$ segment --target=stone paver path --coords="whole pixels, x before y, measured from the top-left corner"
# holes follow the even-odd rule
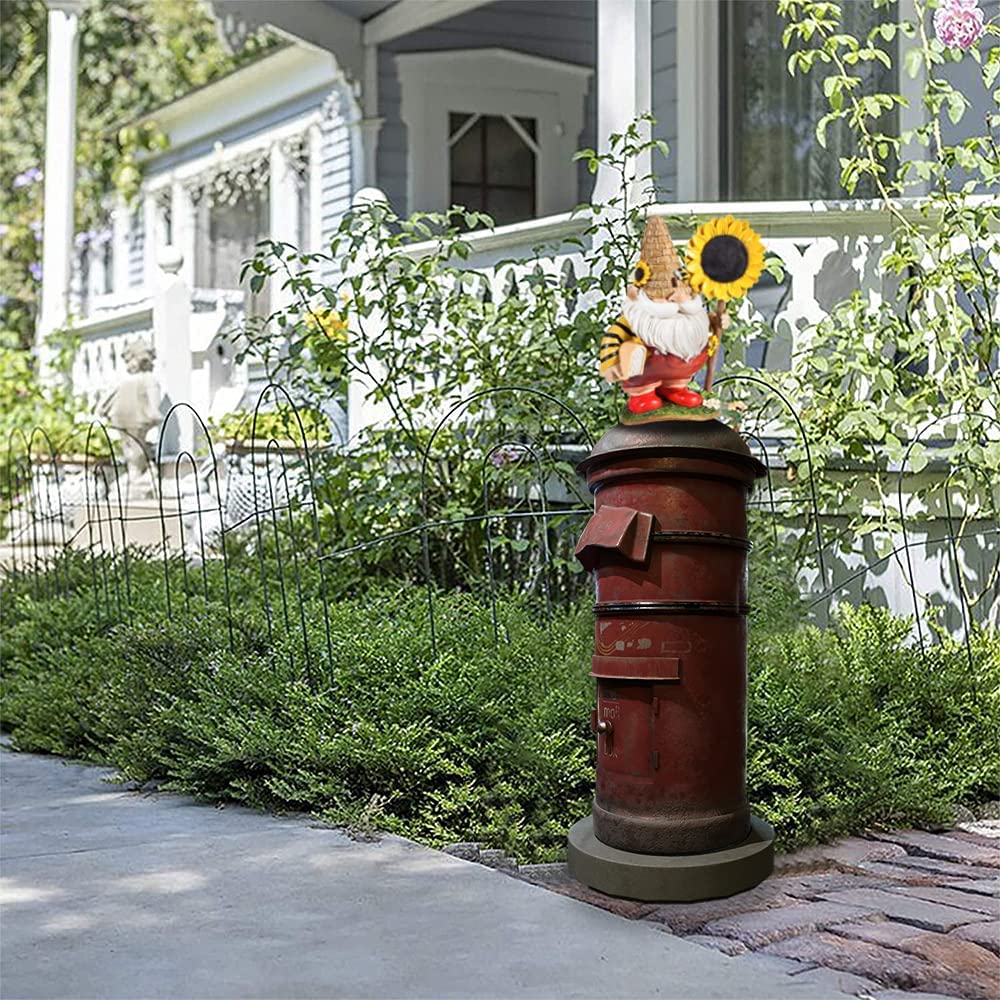
[[[521,878],[745,961],[782,972],[798,982],[834,983],[842,990],[880,1000],[920,1000],[928,995],[995,1000],[1000,996],[1000,841],[985,834],[1000,832],[1000,825],[977,824],[978,833],[955,829],[944,835],[917,831],[872,834],[778,858],[775,875],[759,887],[733,898],[692,904],[655,905],[607,897],[571,879],[564,865],[525,866],[516,874]],[[466,857],[475,845],[461,845]]]

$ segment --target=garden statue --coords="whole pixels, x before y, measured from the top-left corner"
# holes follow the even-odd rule
[[[728,326],[727,299],[744,294],[758,279],[763,268],[763,246],[748,224],[729,217],[713,220],[700,228],[689,243],[686,274],[662,218],[654,216],[649,219],[643,236],[640,260],[635,265],[623,303],[622,315],[609,327],[601,342],[599,363],[602,376],[612,382],[620,382],[628,398],[628,410],[635,415],[651,414],[662,409],[665,401],[683,409],[665,414],[672,418],[710,419],[715,413],[683,413],[703,406],[703,395],[687,385],[694,375],[708,364],[704,391],[711,389],[716,355],[722,334]],[[709,312],[699,291],[717,300],[716,310]]]
[[[96,416],[118,432],[126,467],[124,487],[121,492],[130,499],[143,499],[153,496],[153,485],[149,469],[150,453],[146,438],[149,432],[160,423],[162,394],[158,382],[152,373],[155,350],[142,339],[138,338],[125,345],[123,355],[128,373],[116,387],[98,402]]]

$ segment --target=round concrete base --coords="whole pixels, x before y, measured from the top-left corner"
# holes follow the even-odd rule
[[[575,823],[569,832],[568,863],[570,874],[579,881],[609,895],[645,901],[692,901],[724,897],[749,889],[763,881],[773,871],[773,846],[774,832],[770,825],[757,817],[751,817],[751,832],[744,841],[730,848],[703,854],[671,855],[648,855],[620,850],[606,845],[594,836],[591,815]]]

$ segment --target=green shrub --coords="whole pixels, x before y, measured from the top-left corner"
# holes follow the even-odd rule
[[[425,594],[420,588],[373,588],[330,605],[331,664],[320,666],[327,643],[320,603],[307,595],[305,609],[313,671],[306,674],[302,636],[285,627],[275,595],[271,644],[254,577],[234,558],[234,647],[231,651],[218,566],[210,567],[208,601],[200,573],[190,573],[190,612],[175,592],[173,622],[165,614],[162,565],[134,558],[131,563],[132,615],[126,624],[97,623],[86,564],[71,561],[60,598],[33,600],[27,581],[8,581],[3,600],[1,721],[19,748],[106,761],[137,781],[153,779],[211,800],[233,800],[272,810],[304,810],[355,829],[383,828],[437,845],[472,838],[503,848],[528,862],[559,857],[569,825],[589,810],[593,784],[593,740],[587,723],[594,696],[588,670],[592,641],[592,615],[587,605],[558,609],[548,620],[523,596],[506,596],[497,605],[503,644],[495,646],[489,605],[467,592],[437,595],[437,660],[431,658]],[[972,805],[999,794],[1000,764],[991,750],[1000,738],[1000,642],[995,632],[975,634],[971,672],[963,645],[944,639],[923,662],[906,641],[908,625],[881,610],[843,608],[831,630],[786,623],[796,615],[777,599],[753,622],[750,655],[748,790],[754,808],[775,824],[784,849],[871,827],[941,821],[956,804]]]
[[[1000,640],[995,630],[973,635],[974,665],[970,671],[964,646],[948,638],[929,650],[926,664],[908,642],[909,623],[881,609],[840,607],[835,627],[825,631],[811,626],[752,638],[750,654],[748,783],[752,801],[779,830],[783,847],[788,848],[858,831],[870,825],[886,827],[947,821],[955,804],[970,804],[996,797],[1000,782],[1000,762],[991,750],[1000,740]]]

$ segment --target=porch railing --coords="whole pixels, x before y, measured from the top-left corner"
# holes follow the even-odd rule
[[[844,202],[683,203],[657,205],[652,211],[668,218],[676,241],[685,240],[701,220],[724,213],[746,219],[763,236],[767,249],[783,261],[786,276],[779,284],[766,274],[741,307],[740,319],[762,319],[775,335],[746,345],[745,362],[757,368],[779,372],[788,368],[794,355],[809,348],[809,330],[852,291],[861,290],[874,304],[893,291],[877,267],[880,246],[890,228],[891,214],[876,202]],[[182,367],[175,354],[186,339],[190,346],[189,378],[177,376],[174,388],[207,413],[239,402],[235,391],[216,396],[230,359],[212,359],[208,344],[221,329],[237,329],[242,318],[242,292],[192,289],[186,317],[156,317],[157,294],[118,309],[103,309],[78,327],[84,341],[73,372],[75,387],[93,402],[102,390],[113,384],[121,369],[121,348],[131,335],[152,333],[163,366],[167,355],[174,357],[174,372]],[[537,219],[469,235],[472,253],[464,265],[481,272],[494,300],[514,294],[525,299],[532,294],[527,278],[540,270],[566,292],[568,313],[589,303],[573,291],[580,278],[589,273],[588,246],[577,245],[590,224],[582,212]],[[352,389],[349,401],[350,433],[380,420],[381,413],[367,401],[363,386]],[[415,256],[429,251],[433,243],[419,243],[406,251]],[[379,193],[368,189],[361,196],[368,200]],[[917,215],[915,206],[904,206],[904,213]],[[539,254],[539,246],[552,248]]]
[[[157,353],[156,367],[169,400],[190,402],[202,412],[214,414],[218,409],[229,410],[238,403],[245,387],[245,373],[233,362],[233,351],[226,335],[240,329],[244,315],[244,291],[237,289],[188,288],[176,270],[162,268],[157,289],[132,291],[128,297],[106,298],[92,312],[73,326],[81,341],[73,363],[71,376],[74,392],[83,397],[88,409],[93,411],[101,397],[116,386],[126,371],[123,353],[126,344],[138,337],[152,343]]]
[[[849,202],[686,203],[657,205],[652,211],[667,218],[676,242],[686,241],[700,222],[717,215],[732,214],[747,221],[763,236],[767,250],[781,258],[786,274],[779,284],[767,272],[740,308],[739,319],[762,321],[775,335],[749,343],[741,360],[756,368],[774,371],[787,370],[795,353],[808,348],[809,329],[824,317],[833,306],[860,288],[875,304],[887,291],[886,282],[876,267],[882,242],[890,227],[891,215],[876,202]],[[591,273],[588,231],[592,221],[584,214],[565,213],[468,235],[470,255],[461,265],[482,273],[490,296],[495,302],[513,294],[528,302],[532,294],[530,278],[541,271],[557,288],[565,289],[567,316],[590,305],[599,292],[577,293],[579,279]],[[351,433],[382,420],[386,414],[368,400],[364,390],[351,393],[349,421]],[[415,257],[436,248],[434,240],[411,245],[406,252]],[[378,193],[369,189],[362,196],[369,201]]]
[[[743,307],[743,318],[763,318],[773,326],[779,337],[779,347],[758,351],[757,366],[778,370],[787,367],[792,352],[803,345],[803,332],[826,315],[829,309],[858,288],[876,297],[883,293],[883,277],[875,271],[880,245],[890,227],[890,214],[876,202],[837,202],[684,203],[656,205],[652,213],[669,218],[672,235],[678,243],[688,238],[700,222],[713,216],[731,214],[748,221],[763,237],[768,250],[783,260],[786,278],[779,285],[766,274]],[[502,296],[525,285],[524,279],[538,268],[571,292],[576,280],[590,272],[586,249],[566,242],[583,237],[590,223],[584,215],[565,214],[473,234],[467,238],[472,250],[467,266],[485,272],[492,296]],[[433,242],[412,245],[408,252],[416,256],[429,250]],[[556,247],[553,253],[535,257],[533,250],[541,245]]]

